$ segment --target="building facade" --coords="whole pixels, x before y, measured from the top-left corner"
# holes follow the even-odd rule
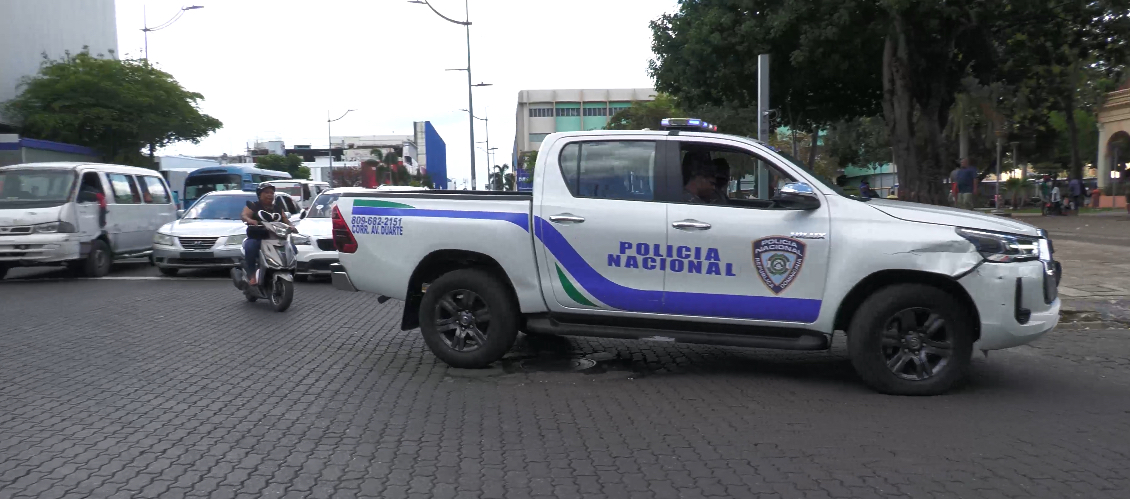
[[[448,189],[446,144],[429,121],[414,122],[414,137],[417,159],[421,171],[430,177],[435,189]]]
[[[7,0],[0,2],[0,103],[18,96],[18,86],[22,78],[35,75],[39,69],[45,53],[51,59],[63,58],[67,52],[78,53],[86,46],[93,55],[101,54],[105,57],[117,57],[117,42],[115,0],[37,0],[31,1]],[[0,130],[13,127],[14,123],[0,114]]]
[[[603,129],[611,116],[620,110],[631,106],[633,102],[654,100],[657,93],[652,88],[632,89],[577,89],[555,90],[524,90],[519,92],[516,113],[516,133],[512,161],[517,164],[520,157],[525,153],[537,150],[546,136],[551,133]]]

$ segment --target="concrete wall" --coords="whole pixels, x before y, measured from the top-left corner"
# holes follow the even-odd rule
[[[22,77],[36,75],[42,61],[44,52],[52,59],[63,57],[66,51],[77,53],[86,45],[92,54],[103,54],[110,58],[110,51],[117,52],[117,40],[115,4],[114,0],[0,0],[0,102],[14,98],[17,94],[17,86]]]

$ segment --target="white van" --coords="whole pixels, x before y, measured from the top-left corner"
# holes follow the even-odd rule
[[[157,171],[127,166],[91,163],[57,162],[12,165],[0,168],[0,279],[12,267],[66,264],[88,276],[96,277],[106,275],[114,258],[144,256],[151,252],[154,234],[159,227],[175,219],[176,207],[166,183]]]
[[[317,198],[319,194],[329,189],[329,184],[325,182],[312,181],[308,180],[275,180],[266,182],[276,186],[276,192],[288,194],[299,203],[301,209],[306,210],[312,205],[313,200]]]

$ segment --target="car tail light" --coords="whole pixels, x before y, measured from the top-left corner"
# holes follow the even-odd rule
[[[332,215],[332,229],[333,239],[336,250],[342,253],[355,253],[358,247],[357,242],[348,225],[339,210],[337,205],[334,205]]]

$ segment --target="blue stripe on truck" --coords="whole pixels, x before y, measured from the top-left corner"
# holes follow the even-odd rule
[[[550,252],[589,294],[611,307],[626,311],[726,318],[812,323],[818,319],[822,300],[811,299],[679,292],[673,291],[640,290],[620,285],[603,276],[584,260],[563,235],[547,221],[539,217],[534,218],[534,234]],[[493,220],[509,222],[529,232],[529,215],[524,213],[390,208],[354,206],[351,214],[358,215]]]

